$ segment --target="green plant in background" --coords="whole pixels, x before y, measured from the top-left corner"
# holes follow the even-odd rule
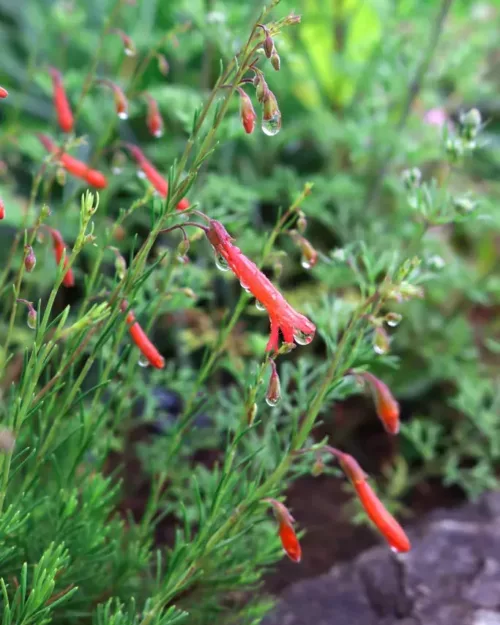
[[[0,80],[10,93],[2,104],[0,190],[4,205],[1,287],[2,429],[0,433],[0,565],[2,624],[91,623],[99,624],[258,623],[272,602],[254,591],[283,548],[295,562],[301,555],[291,516],[282,501],[291,482],[312,471],[316,475],[332,453],[353,483],[365,511],[392,546],[404,552],[410,546],[375,495],[353,457],[320,441],[314,427],[320,417],[327,421],[340,402],[367,389],[372,391],[379,418],[392,435],[399,431],[398,397],[404,407],[399,449],[385,466],[381,490],[388,508],[397,512],[409,492],[434,476],[473,495],[495,485],[498,462],[497,394],[493,379],[498,348],[491,321],[477,322],[498,300],[496,240],[500,226],[495,210],[497,164],[494,122],[484,123],[478,107],[494,118],[494,23],[479,10],[447,0],[438,3],[370,1],[303,2],[302,23],[285,2],[261,10],[258,2],[47,2],[0,3],[5,54]],[[347,427],[331,443],[356,451],[357,432]],[[173,529],[168,541],[160,534],[166,526]],[[209,449],[213,460],[197,461]],[[458,64],[456,41],[463,40]]]

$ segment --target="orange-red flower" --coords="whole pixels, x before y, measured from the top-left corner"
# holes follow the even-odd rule
[[[164,367],[164,360],[160,353],[148,337],[142,328],[136,320],[133,311],[128,311],[126,319],[129,326],[129,332],[133,341],[147,361],[154,367],[160,369]],[[123,301],[121,305],[122,310],[126,312],[127,306],[127,302]]]
[[[0,198],[0,220],[3,220],[5,217],[5,207],[3,199]]]
[[[100,189],[107,187],[107,179],[102,173],[96,170],[89,168],[87,164],[60,150],[54,142],[46,135],[39,133],[37,135],[40,141],[47,151],[53,154],[57,155],[57,159],[64,169],[74,176],[84,180],[90,185]]]
[[[0,86],[0,99],[4,99],[4,98],[8,97],[8,91],[4,88]]]
[[[122,89],[115,83],[108,79],[100,79],[96,82],[98,82],[105,85],[111,89],[113,93],[115,105],[116,114],[120,119],[124,120],[128,119],[128,101]]]
[[[403,529],[393,516],[388,512],[367,481],[367,476],[361,468],[357,461],[350,455],[328,446],[326,449],[335,456],[345,474],[350,480],[367,515],[387,541],[393,550],[399,552],[408,552],[411,548],[410,542],[406,534]]]
[[[294,519],[285,505],[272,498],[267,498],[263,500],[270,504],[273,508],[278,524],[278,533],[282,545],[285,552],[291,560],[297,563],[301,562],[302,553],[300,544],[293,527]]]
[[[270,321],[270,337],[266,349],[268,351],[278,351],[280,330],[284,340],[288,344],[295,342],[300,345],[307,345],[313,340],[316,329],[315,325],[306,317],[294,310],[278,290],[255,264],[243,254],[240,249],[232,244],[233,240],[220,222],[210,219],[210,226],[207,232],[207,236],[214,248],[217,255],[222,257],[229,267],[239,280],[243,288],[251,292],[254,296],[267,310]]]
[[[149,131],[154,137],[158,138],[162,136],[164,131],[164,125],[162,117],[160,113],[157,101],[150,95],[146,94],[148,105],[147,116],[146,120]]]
[[[373,394],[376,408],[377,414],[387,432],[394,435],[398,433],[400,428],[400,423],[399,418],[400,412],[399,405],[393,396],[388,386],[374,375],[368,372],[356,373],[369,384]]]
[[[69,261],[65,252],[67,248],[60,232],[57,230],[47,226],[46,227],[50,233],[52,240],[54,254],[57,264],[61,263],[64,255],[64,263],[63,267],[68,270],[64,273],[62,284],[67,287],[73,287],[75,283],[73,271],[69,266]]]
[[[166,198],[168,194],[168,181],[164,178],[161,175],[146,157],[140,148],[132,144],[126,143],[125,145],[146,177],[161,197]],[[181,211],[189,207],[189,202],[185,197],[177,205],[177,210]]]
[[[51,75],[53,87],[53,100],[59,125],[63,131],[68,133],[72,131],[74,123],[73,115],[64,87],[61,73],[56,69],[50,66],[49,71]]]

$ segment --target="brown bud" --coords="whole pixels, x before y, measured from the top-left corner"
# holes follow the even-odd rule
[[[254,131],[256,119],[257,117],[250,98],[242,89],[239,89],[240,99],[240,115],[243,126],[247,134],[250,134]]]
[[[275,48],[273,40],[269,34],[267,31],[263,46],[264,48],[265,54],[267,58],[271,58],[272,55],[275,50]]]
[[[27,272],[31,273],[35,267],[36,263],[36,258],[33,250],[30,245],[25,245],[24,250],[24,265]]]
[[[159,72],[160,71],[164,77],[167,75],[169,71],[169,64],[166,58],[163,54],[157,54],[156,58],[157,58]]]
[[[270,360],[271,374],[266,394],[266,402],[269,406],[274,407],[278,404],[281,398],[281,388],[280,381],[275,362],[274,360]]]
[[[276,51],[275,48],[270,58],[271,62],[272,65],[276,72],[280,70],[280,57]]]

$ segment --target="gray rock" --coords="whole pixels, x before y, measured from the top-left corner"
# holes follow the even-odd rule
[[[396,556],[386,547],[376,547],[362,554],[352,562],[336,566],[326,575],[296,583],[285,592],[275,610],[263,620],[263,625],[500,625],[500,493],[489,493],[476,502],[455,510],[437,511],[418,527],[409,533],[412,544],[411,553]]]

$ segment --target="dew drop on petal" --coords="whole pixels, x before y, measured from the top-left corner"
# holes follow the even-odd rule
[[[281,397],[280,396],[276,396],[272,397],[266,396],[265,402],[271,407],[274,407],[278,405],[281,399]]]
[[[307,345],[311,343],[314,337],[314,333],[309,333],[298,330],[294,330],[294,341],[299,345]]]
[[[161,138],[163,136],[164,132],[162,128],[158,128],[153,134],[155,138]]]
[[[274,136],[278,134],[281,128],[281,114],[278,112],[271,117],[267,119],[263,118],[261,127],[264,134],[268,136]]]
[[[121,111],[117,113],[119,114],[118,115],[119,119],[123,120],[127,120],[128,118],[128,112],[126,111]]]
[[[146,177],[146,174],[144,173],[142,169],[138,169],[136,173],[138,178],[143,179],[147,178]]]
[[[124,48],[124,52],[126,56],[132,57],[136,55],[136,49],[130,46],[125,46]]]
[[[139,366],[144,368],[148,367],[150,363],[149,362],[142,354],[139,358],[138,362]]]
[[[229,266],[227,262],[224,257],[220,254],[216,253],[215,258],[215,263],[217,268],[221,271],[227,271],[229,270]]]
[[[256,300],[255,303],[257,309],[261,311],[265,311],[266,309],[264,305],[258,300]]]
[[[248,294],[250,291],[249,286],[245,283],[242,281],[240,281],[240,285],[244,291],[245,290]]]

